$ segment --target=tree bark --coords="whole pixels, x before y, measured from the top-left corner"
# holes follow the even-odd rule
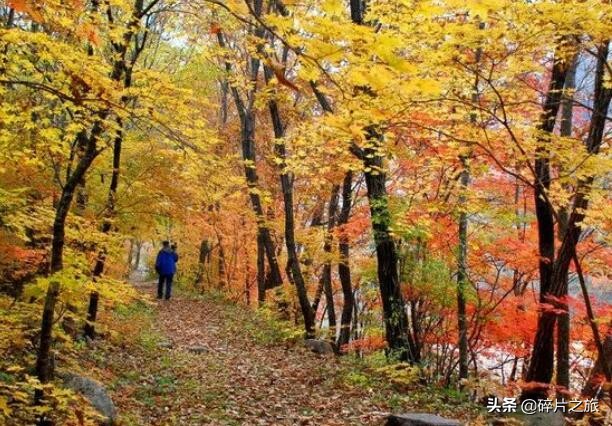
[[[570,318],[569,307],[566,302],[561,302],[559,307],[564,312],[558,315],[557,334],[557,352],[556,357],[557,367],[556,384],[568,390],[570,386]],[[566,137],[572,137],[573,99],[571,92],[575,87],[575,77],[577,65],[577,58],[576,57],[566,75],[565,88],[565,95],[562,100],[561,109],[560,135]],[[567,208],[561,208],[559,212],[558,235],[561,240],[567,231]],[[566,276],[561,291],[561,297],[564,298],[568,295],[568,276]]]
[[[136,242],[136,254],[134,262],[134,268],[135,270],[139,270],[140,263],[141,257],[142,245],[142,241],[138,239]]]
[[[116,197],[119,181],[121,158],[121,152],[123,139],[122,120],[118,117],[117,122],[120,129],[114,139],[113,148],[113,155],[111,181],[109,187],[103,222],[101,228],[102,233],[107,234],[112,230],[112,221],[115,215],[116,205]],[[102,248],[98,254],[93,271],[93,277],[100,277],[103,273],[105,265],[107,251],[106,248]]]
[[[87,322],[84,327],[84,332],[85,336],[91,339],[95,339],[95,328],[94,324],[96,320],[97,315],[99,295],[98,292],[94,291],[90,295],[87,318]]]
[[[377,256],[377,272],[382,302],[386,336],[390,351],[402,361],[419,362],[418,356],[416,356],[414,344],[408,332],[408,320],[404,302],[401,292],[397,264],[398,260],[397,249],[389,228],[391,219],[388,203],[386,188],[386,176],[384,172],[383,157],[380,151],[381,145],[381,136],[373,126],[364,129],[370,147],[362,150],[352,148],[353,153],[363,161],[366,184]],[[360,0],[350,0],[350,6],[351,18],[354,23],[360,25],[364,24],[365,3]]]
[[[199,251],[198,262],[198,270],[196,276],[195,283],[198,287],[202,288],[205,282],[204,277],[207,276],[206,282],[209,284],[208,268],[210,263],[210,256],[212,249],[211,245],[209,242],[208,238],[204,238],[201,242]]]
[[[468,361],[469,350],[468,329],[466,307],[465,289],[468,282],[467,264],[468,232],[467,197],[466,193],[470,179],[469,159],[467,155],[460,155],[460,160],[462,168],[460,176],[460,193],[458,202],[460,210],[459,215],[458,237],[459,239],[457,261],[457,308],[458,340],[459,358],[458,362],[459,370],[459,379],[468,379]],[[479,100],[479,74],[477,73],[472,89],[472,93],[471,100],[473,105],[477,105]],[[477,47],[475,54],[475,67],[479,66],[482,54],[482,47]],[[470,124],[476,125],[476,113],[472,112],[470,115]],[[478,22],[478,29],[484,29],[484,23]]]
[[[102,122],[107,119],[110,114],[110,110],[106,109],[99,112],[88,136],[83,130],[78,136],[84,148],[75,168],[67,179],[57,206],[53,225],[50,268],[52,274],[61,271],[63,267],[63,256],[65,241],[65,229],[66,219],[75,195],[76,187],[85,180],[85,175],[100,152],[97,147],[97,143],[104,129]],[[42,383],[49,381],[52,377],[49,360],[52,336],[53,317],[61,283],[52,280],[47,291],[41,324],[41,332],[40,343],[37,356],[36,368],[37,376]],[[123,39],[125,47],[123,56],[114,62],[110,78],[116,81],[120,81],[125,69],[124,56],[140,17],[135,14],[129,24]],[[135,0],[135,6],[137,11],[142,9],[142,0]],[[42,396],[39,391],[36,398],[38,399]]]
[[[338,266],[338,272],[342,289],[343,297],[343,302],[340,331],[336,344],[338,350],[342,351],[342,347],[348,344],[350,339],[351,323],[354,306],[354,296],[352,288],[349,259],[350,251],[348,236],[340,234],[339,239],[339,244],[340,260]],[[352,172],[348,171],[345,175],[342,188],[342,207],[338,219],[338,226],[346,225],[349,219],[352,205]]]
[[[420,361],[411,338],[408,333],[408,319],[403,297],[401,293],[398,271],[398,257],[396,245],[390,230],[391,216],[388,205],[386,186],[386,175],[381,154],[371,147],[364,151],[365,178],[378,265],[377,272],[383,308],[383,315],[387,341],[389,345],[390,352],[401,361],[418,362]],[[369,129],[368,139],[375,146],[379,145],[377,132]]]
[[[330,330],[333,330],[332,338],[336,339],[337,329],[336,320],[335,305],[333,296],[331,259],[330,258],[332,250],[333,237],[332,233],[336,223],[336,213],[338,205],[339,189],[340,189],[338,185],[334,185],[328,207],[328,220],[324,244],[324,251],[326,258],[323,268],[322,274],[323,286],[325,294],[329,326]]]
[[[467,233],[468,223],[467,212],[465,211],[466,203],[466,196],[463,192],[459,197],[459,204],[462,209],[459,216],[459,242],[457,262],[458,269],[457,274],[457,309],[458,321],[459,379],[467,379],[468,375],[468,338],[465,290],[468,278],[467,273]],[[461,161],[463,168],[460,177],[460,186],[462,191],[466,190],[469,183],[469,172],[466,158],[461,156]]]
[[[257,191],[259,186],[256,168],[255,135],[255,115],[253,108],[255,87],[251,90],[246,104],[235,86],[229,85],[239,117],[241,126],[241,144],[245,176],[249,192],[249,196],[257,221],[258,232],[261,236],[268,262],[270,278],[268,288],[273,288],[282,285],[282,277],[275,250],[275,245],[266,223],[261,199]],[[251,63],[251,79],[255,85],[260,64],[258,59],[252,58]],[[217,39],[220,47],[226,48],[225,40],[222,32],[217,32]],[[227,73],[232,72],[231,64],[226,61],[225,68]]]
[[[74,197],[76,188],[99,153],[96,146],[98,138],[103,130],[100,122],[96,122],[85,146],[85,151],[78,161],[77,165],[66,182],[57,205],[53,227],[50,269],[51,274],[56,273],[63,269],[63,252],[65,241],[65,225],[67,216]],[[52,343],[52,331],[54,319],[55,306],[59,295],[60,283],[52,279],[47,290],[41,323],[41,330],[36,365],[37,376],[41,383],[47,383],[53,376],[50,360],[50,351]],[[42,392],[37,392],[35,399],[39,400],[42,396]]]
[[[286,150],[284,142],[282,139],[285,135],[285,130],[276,101],[272,98],[268,103],[271,118],[275,137],[275,152],[281,161],[279,165],[281,186],[283,194],[285,219],[285,243],[287,251],[288,261],[288,269],[291,275],[292,281],[296,288],[298,298],[304,321],[305,331],[306,339],[315,338],[315,314],[310,303],[307,292],[306,284],[304,280],[297,254],[297,248],[295,238],[295,231],[293,197],[293,177],[286,169]],[[264,66],[264,74],[267,81],[272,78],[273,74],[272,70]],[[326,297],[330,296],[326,292]]]
[[[217,260],[218,270],[218,288],[223,288],[227,284],[229,280],[228,273],[226,266],[226,262],[225,253],[223,245],[223,240],[221,234],[217,233],[218,256]]]
[[[265,261],[264,242],[261,234],[258,230],[257,237],[257,277],[258,299],[259,305],[261,306],[265,303],[266,293]]]
[[[551,183],[549,141],[546,136],[541,138],[536,149],[534,193],[538,233],[539,266],[540,286],[540,303],[546,303],[550,292],[554,261],[555,249],[554,218],[553,209],[547,199],[547,194]],[[539,318],[533,350],[526,378],[527,382],[550,383],[553,375],[554,351],[554,330],[556,318],[554,314],[542,312]],[[547,135],[551,135],[555,127],[556,119],[562,98],[564,85],[568,68],[567,64],[558,58],[558,54],[555,54],[552,73],[538,129]],[[538,387],[533,387],[522,392],[521,399],[538,399],[545,398],[548,390]]]
[[[135,48],[130,63],[126,58],[130,43],[136,34],[136,30],[140,28],[138,25],[144,5],[144,0],[135,0],[131,22],[124,35],[123,43],[114,45],[114,52],[118,59],[115,60],[112,78],[116,81],[122,81],[124,89],[132,86],[132,71],[138,57],[144,48],[146,33],[141,45],[136,39]],[[111,180],[106,203],[103,222],[101,228],[102,233],[107,234],[112,230],[112,222],[116,215],[116,195],[119,182],[122,146],[124,134],[122,117],[117,117],[116,122],[118,129],[113,142],[113,154]],[[95,291],[90,294],[88,320],[85,329],[86,335],[93,339],[95,334],[94,323],[98,313],[92,309],[97,310],[99,294]],[[103,247],[98,254],[92,274],[95,280],[103,275],[107,255],[107,248]],[[121,99],[122,104],[127,104],[129,100],[125,95]]]
[[[541,295],[541,300],[548,300],[552,295],[555,300],[562,296],[569,271],[569,265],[575,255],[581,231],[581,223],[585,216],[589,201],[588,197],[594,177],[590,176],[579,180],[576,188],[574,201],[567,225],[567,229],[564,236],[556,258],[547,268],[547,283],[546,292]],[[595,73],[593,110],[586,142],[586,148],[589,155],[597,155],[602,143],[606,120],[606,116],[612,97],[612,88],[605,87],[604,78],[609,49],[609,42],[607,41],[598,48]],[[543,383],[550,383],[553,371],[553,357],[552,346],[556,316],[555,312],[545,311],[540,316],[531,360],[526,381],[533,381]],[[523,392],[523,398],[542,398],[546,396],[546,390],[535,388],[528,392]],[[554,68],[551,84],[559,85],[558,79],[564,82],[568,67],[564,65],[564,72],[556,76]],[[560,88],[548,97],[556,98],[556,107],[555,114],[552,119],[554,121],[562,93]]]

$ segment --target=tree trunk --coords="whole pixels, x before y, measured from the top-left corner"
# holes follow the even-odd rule
[[[116,203],[116,195],[119,181],[121,158],[121,153],[123,138],[123,125],[122,121],[119,117],[116,122],[120,129],[114,139],[113,150],[112,172],[111,177],[105,210],[104,219],[101,228],[102,233],[107,234],[112,230],[112,221],[115,215]],[[104,247],[99,253],[93,271],[93,277],[100,277],[103,273],[105,265],[107,251]]]
[[[341,351],[343,346],[348,344],[350,339],[351,323],[354,306],[354,297],[352,287],[349,260],[349,254],[350,246],[346,235],[339,235],[339,244],[340,260],[338,266],[338,272],[341,284],[343,295],[343,303],[340,332],[336,344],[337,348]],[[342,207],[338,219],[338,226],[346,225],[349,219],[352,203],[352,172],[348,171],[345,175],[342,188]]]
[[[198,270],[196,276],[195,283],[198,287],[202,288],[205,282],[204,277],[207,277],[206,281],[209,285],[209,280],[208,269],[210,262],[210,256],[212,249],[208,239],[204,238],[201,242],[199,251],[198,262]]]
[[[324,291],[325,293],[329,327],[333,331],[332,335],[335,341],[337,332],[335,306],[333,295],[332,280],[331,256],[333,237],[332,233],[336,223],[336,213],[338,205],[339,190],[339,186],[334,185],[328,207],[328,220],[324,244],[324,252],[327,257],[323,266],[322,277]]]
[[[258,298],[259,305],[261,306],[265,303],[266,291],[265,261],[264,244],[262,236],[260,232],[258,232],[257,237],[257,276]]]
[[[102,131],[101,123],[97,122],[94,126],[85,146],[85,151],[79,160],[76,167],[66,182],[57,205],[53,228],[53,235],[51,251],[50,273],[55,273],[63,270],[63,252],[65,241],[65,224],[68,213],[75,194],[76,187],[82,179],[99,153],[96,148],[97,140]],[[53,280],[49,285],[46,295],[44,308],[41,323],[41,332],[36,364],[36,373],[41,383],[47,383],[52,377],[52,372],[50,366],[50,352],[52,341],[52,329],[54,321],[54,314],[60,287],[60,282]],[[37,400],[43,395],[39,392],[37,396]]]
[[[419,360],[415,353],[415,348],[408,331],[408,320],[403,298],[401,292],[397,266],[398,258],[396,246],[389,229],[391,218],[388,206],[386,187],[386,176],[384,169],[380,143],[381,135],[371,126],[365,130],[368,142],[373,146],[355,154],[363,161],[368,198],[377,257],[377,266],[378,278],[383,308],[383,316],[385,325],[386,337],[391,352],[403,361],[418,362]],[[350,0],[350,6],[351,18],[354,23],[360,25],[364,24],[365,3],[361,0]]]
[[[468,223],[467,212],[465,211],[466,203],[466,195],[462,192],[459,198],[459,203],[461,210],[459,218],[459,242],[457,262],[458,269],[457,274],[457,309],[458,321],[459,379],[467,379],[468,375],[468,330],[466,309],[465,288],[468,279],[467,272],[467,233]],[[461,161],[463,168],[460,177],[460,181],[461,191],[466,191],[469,181],[469,174],[466,157],[461,157]]]
[[[312,309],[315,314],[316,315],[324,290],[324,284],[323,275],[322,275],[319,280],[313,299],[312,305]]]
[[[460,193],[458,202],[460,210],[459,214],[458,235],[459,241],[458,245],[457,266],[457,306],[458,342],[459,358],[458,362],[459,370],[459,379],[468,379],[468,355],[469,351],[468,330],[466,307],[465,289],[468,282],[467,263],[468,234],[467,197],[466,192],[470,181],[469,158],[465,155],[460,155],[460,160],[462,168],[460,176]],[[479,100],[479,74],[477,74],[472,89],[472,93],[471,100],[473,105],[477,105]],[[477,47],[475,54],[475,67],[479,66],[482,54],[482,47]],[[475,126],[477,115],[473,111],[470,115],[470,123]],[[478,23],[478,29],[484,29],[484,23]]]
[[[228,280],[226,266],[226,262],[225,253],[223,245],[223,240],[220,234],[217,235],[218,243],[218,257],[217,261],[218,267],[218,287],[221,288],[225,287],[226,284],[228,284]]]
[[[298,298],[304,321],[305,331],[306,339],[315,338],[315,314],[310,303],[307,292],[306,284],[304,280],[297,254],[297,248],[295,238],[295,232],[293,198],[293,176],[288,173],[286,169],[286,151],[283,139],[285,132],[276,100],[272,99],[268,103],[270,113],[272,121],[275,138],[275,152],[281,161],[280,167],[280,178],[283,195],[285,218],[285,241],[288,259],[288,269],[297,291]],[[264,66],[264,74],[267,81],[273,76],[272,70]],[[330,295],[326,293],[326,298]]]
[[[558,318],[557,335],[557,354],[556,359],[557,365],[556,384],[568,390],[570,386],[570,364],[569,360],[570,354],[570,318],[569,307],[567,303],[561,301],[560,308],[564,313],[559,314]],[[575,87],[575,77],[577,65],[577,58],[576,57],[566,75],[565,88],[565,95],[562,100],[561,109],[560,135],[566,137],[572,137],[573,102],[573,98],[571,94]],[[558,235],[561,240],[567,231],[567,208],[561,208],[559,212]],[[564,280],[561,292],[561,297],[564,298],[568,295],[568,275]]]
[[[383,315],[387,340],[391,353],[403,361],[416,362],[420,361],[411,338],[408,333],[408,320],[403,297],[401,293],[398,271],[398,256],[396,246],[390,231],[391,216],[388,205],[386,186],[386,175],[381,154],[373,148],[367,148],[364,153],[363,159],[366,172],[365,177],[378,265],[377,269],[380,291],[383,307]],[[376,131],[368,128],[368,139],[375,147],[379,145],[379,136]]]
[[[65,240],[65,225],[67,216],[74,198],[77,186],[84,181],[87,172],[100,152],[97,148],[98,140],[104,130],[102,123],[110,114],[110,110],[101,110],[88,136],[82,131],[79,135],[83,142],[84,151],[75,168],[67,179],[57,206],[53,225],[50,268],[51,274],[63,270],[63,256]],[[53,316],[60,286],[58,281],[51,282],[47,291],[41,326],[41,332],[40,343],[37,356],[36,368],[37,376],[42,383],[49,381],[52,377],[49,360],[52,337]],[[130,22],[126,31],[123,36],[124,46],[121,57],[114,62],[110,78],[116,81],[120,81],[125,72],[125,53],[129,45],[140,18],[134,15]],[[135,0],[136,11],[142,10],[142,0]],[[42,396],[38,391],[37,400]]]
[[[576,188],[574,201],[568,221],[567,228],[556,259],[549,268],[548,282],[546,292],[543,296],[543,300],[547,300],[549,295],[558,299],[563,293],[569,270],[569,264],[576,255],[576,247],[580,237],[582,221],[588,208],[588,197],[594,177],[590,176],[579,180]],[[612,88],[605,87],[604,78],[608,55],[609,41],[598,47],[597,65],[595,71],[593,110],[586,142],[587,152],[591,155],[597,155],[602,143],[606,120],[606,115],[612,99]],[[552,345],[556,316],[554,312],[547,311],[541,314],[535,339],[531,362],[526,380],[544,383],[550,383],[552,376]],[[547,396],[545,390],[536,388],[529,392],[523,392],[523,398],[533,397],[540,398]],[[555,96],[557,110],[561,94],[560,90],[548,96]],[[560,77],[556,77],[553,69],[553,78],[550,85]],[[566,81],[564,72],[562,81]],[[598,339],[597,330],[594,338]]]
[[[551,181],[550,170],[549,149],[546,138],[541,138],[536,149],[536,158],[534,164],[535,173],[534,192],[538,234],[540,290],[540,303],[547,302],[551,286],[555,249],[554,219],[552,207],[548,201],[547,196]],[[553,375],[554,351],[554,331],[556,319],[555,314],[548,312],[541,312],[539,319],[532,354],[526,378],[527,382],[550,383]],[[539,130],[547,134],[552,134],[563,93],[563,89],[568,68],[567,64],[559,60],[556,54],[551,79],[544,104],[544,108],[540,121]],[[533,387],[522,392],[521,399],[540,399],[546,397],[547,389]]]
[[[134,0],[134,9],[131,21],[123,36],[123,43],[113,44],[116,56],[111,77],[117,82],[122,81],[124,89],[132,86],[132,69],[138,57],[144,48],[144,39],[141,45],[136,41],[130,63],[126,58],[127,52],[136,30],[140,30],[139,23],[144,5],[143,0]],[[113,220],[116,214],[116,195],[118,187],[120,172],[122,144],[124,133],[122,117],[117,117],[116,122],[118,130],[113,143],[113,151],[112,172],[103,223],[101,229],[102,233],[107,234],[111,231]],[[99,295],[95,291],[90,294],[88,317],[88,322],[85,327],[85,332],[92,340],[95,334],[94,323],[97,316],[98,299]],[[107,248],[103,247],[98,254],[93,271],[94,281],[103,274],[107,255]],[[121,100],[122,104],[126,105],[130,99],[126,96],[122,96]],[[94,3],[96,8],[98,3]],[[89,49],[92,54],[93,50]]]
[[[141,259],[142,243],[142,241],[141,240],[137,240],[136,243],[136,253],[134,266],[135,270],[139,270],[140,263]]]
[[[97,315],[99,295],[98,292],[95,291],[90,294],[90,298],[88,307],[87,322],[84,327],[84,332],[85,336],[91,339],[95,339],[95,328],[94,324],[96,320]]]
[[[55,305],[58,297],[60,285],[58,281],[51,281],[49,285],[45,300],[43,311],[41,326],[41,332],[36,367],[37,377],[41,383],[48,383],[52,378],[52,372],[50,360],[50,352],[52,341],[52,329],[54,318]]]
[[[269,266],[270,282],[268,288],[274,288],[282,285],[282,277],[275,250],[275,245],[271,237],[270,232],[266,224],[261,199],[257,191],[259,186],[256,168],[255,137],[255,114],[253,110],[254,94],[258,72],[260,64],[258,59],[254,58],[251,61],[251,79],[254,83],[245,104],[236,87],[229,85],[236,106],[241,126],[241,144],[244,163],[244,170],[252,206],[257,219],[258,232],[261,236]],[[223,34],[219,31],[216,37],[221,48],[227,48]],[[227,61],[225,68],[227,73],[231,73],[231,64]],[[261,9],[260,3],[257,8]]]

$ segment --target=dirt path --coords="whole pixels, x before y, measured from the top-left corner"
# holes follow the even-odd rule
[[[362,386],[354,386],[346,382],[347,368],[333,356],[324,357],[313,354],[302,348],[265,344],[265,325],[252,322],[252,313],[236,306],[221,305],[203,298],[195,300],[179,296],[169,301],[158,301],[153,314],[154,330],[149,337],[144,338],[144,349],[139,353],[117,352],[118,358],[110,360],[111,369],[121,369],[121,375],[115,382],[113,395],[121,412],[125,413],[124,424],[185,425],[316,425],[379,424],[389,409],[387,394]],[[153,294],[153,285],[137,286],[143,291]]]

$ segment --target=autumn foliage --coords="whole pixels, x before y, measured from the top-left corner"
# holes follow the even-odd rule
[[[44,1],[11,0],[0,4],[0,277],[3,342],[8,342],[13,325],[24,332],[0,353],[27,365],[15,370],[21,392],[53,395],[55,406],[68,407],[54,387],[50,355],[82,337],[91,294],[101,294],[103,311],[132,299],[124,280],[153,277],[152,261],[161,240],[177,242],[180,257],[177,285],[192,292],[219,292],[232,301],[273,311],[275,316],[302,328],[308,338],[320,337],[335,343],[338,354],[363,357],[382,352],[415,382],[462,388],[467,381],[492,383],[498,393],[542,396],[554,390],[597,395],[610,379],[610,282],[612,205],[610,197],[610,100],[612,93],[609,46],[612,5],[601,1],[361,1],[319,0],[303,2],[256,0],[215,2],[174,0]],[[0,388],[0,420],[25,403]],[[66,327],[66,316],[78,324]]]

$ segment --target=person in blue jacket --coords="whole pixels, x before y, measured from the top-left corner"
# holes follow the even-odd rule
[[[165,298],[167,301],[171,297],[173,277],[176,271],[176,266],[177,256],[173,250],[171,249],[169,241],[162,241],[162,248],[159,252],[156,259],[155,268],[156,272],[159,274],[159,278],[157,292],[157,298],[161,300],[164,296],[164,283],[165,285]]]

